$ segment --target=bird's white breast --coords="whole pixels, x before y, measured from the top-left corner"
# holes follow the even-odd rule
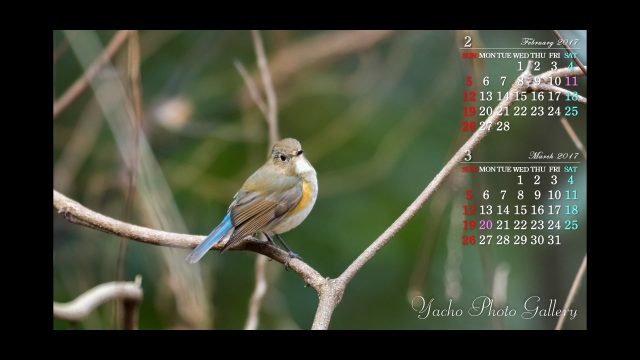
[[[301,155],[299,159],[295,162],[295,168],[296,174],[301,175],[301,176],[308,173],[313,173],[314,180],[315,178],[315,170],[311,165],[304,155]]]

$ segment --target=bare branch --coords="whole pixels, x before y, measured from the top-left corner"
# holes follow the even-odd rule
[[[557,30],[553,30],[554,34],[560,41],[563,47],[565,48],[566,52],[571,54],[573,52],[571,48],[566,43],[561,35]],[[585,76],[587,75],[587,70],[585,66],[582,63],[576,56],[574,59],[579,67],[582,71]]]
[[[53,64],[55,65],[64,54],[69,48],[69,43],[67,38],[62,38],[62,43],[55,48],[53,54]]]
[[[274,85],[277,86],[284,83],[301,70],[306,67],[311,65],[325,62],[368,49],[393,35],[396,31],[388,30],[348,30],[346,31],[333,31],[316,35],[287,47],[278,51],[272,56],[271,67],[271,72]],[[246,92],[241,95],[241,101],[244,107],[248,105],[248,95]]]
[[[93,211],[73,200],[54,190],[53,207],[70,222],[133,240],[154,245],[189,249],[194,248],[204,240],[204,236],[173,233],[148,228],[127,223],[111,218]],[[318,291],[326,281],[316,270],[297,258],[291,259],[286,252],[268,243],[262,242],[257,239],[246,239],[229,250],[250,250],[267,256],[283,264],[287,262],[291,270],[301,276],[306,283]],[[214,250],[220,250],[225,245],[221,242],[214,246]]]
[[[564,305],[562,309],[569,309],[572,304],[574,300],[583,278],[586,272],[587,260],[587,255],[585,255],[582,262],[580,267],[575,277],[568,295]],[[555,330],[561,330],[563,326],[566,316],[566,312],[563,311],[561,315],[555,328]]]
[[[249,311],[246,323],[245,324],[245,330],[256,330],[259,323],[259,313],[262,301],[267,290],[266,270],[266,266],[268,259],[267,257],[261,255],[257,255],[256,260],[256,272],[255,276],[256,280],[255,287],[250,299],[249,306]]]
[[[541,74],[533,76],[539,78],[542,83],[549,83],[551,80],[551,78],[559,77],[576,76],[583,76],[582,70],[576,67],[571,68],[561,68],[553,70],[550,70]]]
[[[240,74],[243,79],[248,90],[254,102],[262,113],[267,121],[268,123],[268,111],[266,105],[259,92],[257,85],[248,73],[245,68],[239,60],[234,61],[234,65]]]
[[[124,329],[137,329],[137,314],[138,306],[143,298],[143,291],[141,287],[141,276],[137,274],[135,282],[110,282],[101,284],[85,292],[72,301],[67,303],[53,303],[53,313],[55,318],[71,322],[77,322],[84,319],[97,307],[112,300],[121,299],[125,302]]]
[[[587,255],[585,254],[581,265],[574,279],[573,283],[566,300],[563,309],[569,309],[574,300],[585,273],[586,271]],[[582,153],[585,159],[587,158],[586,150],[582,143],[565,117],[561,117],[560,119],[563,126],[578,150]],[[554,330],[561,330],[563,326],[566,316],[566,312],[563,311]]]
[[[565,117],[560,117],[561,122],[564,128],[573,142],[577,149],[581,152],[585,159],[587,159],[587,154],[586,150],[584,146],[569,123]]]
[[[578,102],[586,104],[588,99],[578,94],[566,89],[547,83],[542,83],[537,85],[532,83],[531,87],[532,91],[549,91],[559,93],[569,97],[576,96]]]
[[[125,42],[129,34],[129,30],[120,30],[114,36],[101,55],[97,57],[88,69],[85,72],[82,76],[75,81],[65,92],[65,93],[56,100],[53,105],[53,117],[54,119],[74,101],[89,85],[91,81],[110,60]]]
[[[272,145],[279,139],[278,130],[277,113],[278,109],[276,96],[264,49],[263,43],[260,35],[258,31],[252,29],[252,35],[257,58],[258,68],[259,66],[263,86],[267,97],[268,113],[267,119],[269,127],[270,144]]]

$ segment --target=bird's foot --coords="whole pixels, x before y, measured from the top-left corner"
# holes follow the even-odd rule
[[[302,256],[301,258],[298,254],[291,251],[288,252],[289,259],[285,262],[284,267],[285,265],[285,269],[287,272],[290,267],[289,266],[289,262],[292,261],[290,260],[295,258],[301,260],[302,260]]]

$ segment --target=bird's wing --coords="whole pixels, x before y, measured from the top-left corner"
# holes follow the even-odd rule
[[[297,205],[302,197],[303,193],[302,181],[296,177],[280,175],[273,180],[259,184],[255,184],[262,179],[249,179],[243,188],[255,190],[246,190],[238,192],[231,207],[231,219],[235,228],[234,232],[230,239],[225,246],[225,248],[249,235],[259,231],[271,222],[280,218]]]

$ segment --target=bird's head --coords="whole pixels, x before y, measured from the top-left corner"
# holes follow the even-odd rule
[[[295,176],[301,176],[315,171],[308,161],[305,157],[300,142],[292,138],[285,138],[274,144],[271,154],[271,162],[285,174]]]

